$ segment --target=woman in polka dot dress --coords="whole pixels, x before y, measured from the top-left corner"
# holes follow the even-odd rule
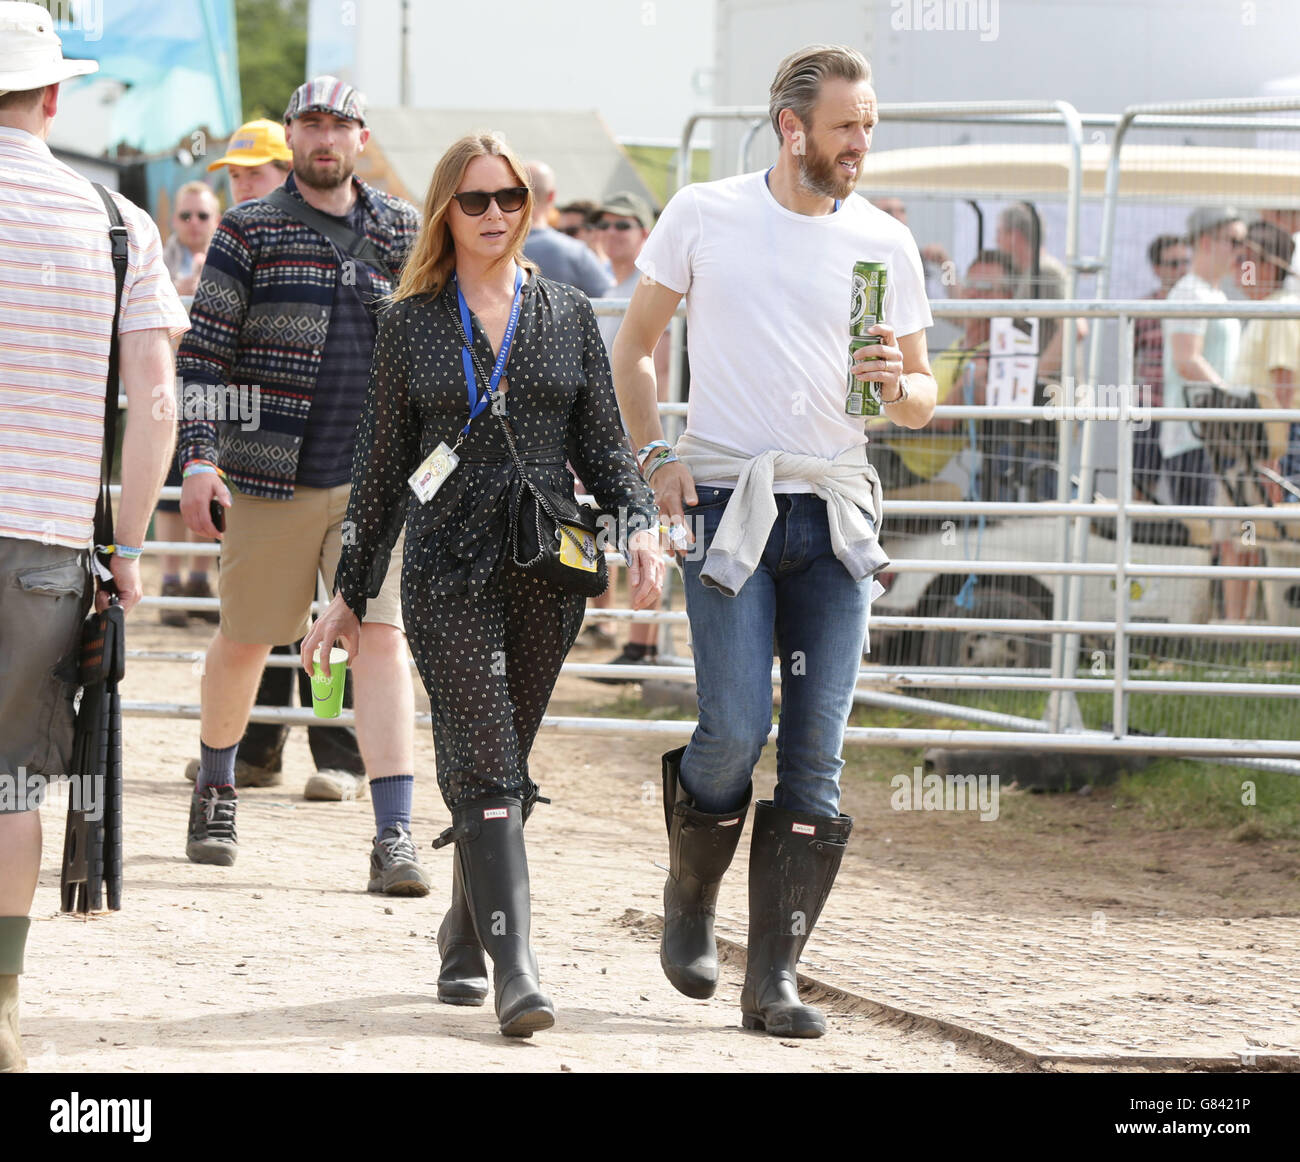
[[[557,494],[572,495],[571,463],[605,511],[627,513],[627,528],[658,529],[653,493],[640,477],[622,432],[605,351],[589,301],[579,290],[541,278],[521,253],[533,215],[526,169],[496,135],[472,135],[452,145],[436,167],[424,208],[423,225],[390,306],[382,315],[354,459],[352,489],[335,597],[302,646],[305,668],[319,644],[339,641],[353,657],[367,600],[378,593],[395,539],[406,522],[402,596],[409,643],[432,706],[438,784],[454,820],[443,841],[457,844],[452,903],[439,931],[441,1001],[483,1005],[488,988],[484,950],[492,959],[496,1012],[503,1034],[522,1037],[554,1024],[554,1009],[539,987],[536,960],[529,943],[530,894],[522,827],[539,793],[528,772],[528,755],[564,658],[580,630],[586,600],[515,568],[506,543],[510,499],[522,487],[481,379],[494,377],[517,297],[518,312],[499,384],[520,458],[533,480]],[[663,581],[658,531],[642,531],[626,547],[635,609],[654,604]],[[442,443],[460,459],[449,475],[429,474],[426,460]],[[462,358],[459,294],[464,297],[477,364]]]

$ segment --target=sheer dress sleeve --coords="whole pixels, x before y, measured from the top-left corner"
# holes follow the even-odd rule
[[[383,584],[393,548],[406,518],[409,493],[407,482],[419,464],[420,426],[410,399],[410,347],[407,332],[408,304],[399,302],[383,312],[379,320],[369,382],[354,451],[351,492],[343,532],[343,547],[334,586],[358,618],[364,617],[368,598],[377,596]]]

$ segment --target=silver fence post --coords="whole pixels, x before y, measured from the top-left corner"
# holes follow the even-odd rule
[[[1134,319],[1120,314],[1117,328],[1120,341],[1117,460],[1117,505],[1115,535],[1116,570],[1115,577],[1116,589],[1114,655],[1114,692],[1112,718],[1114,737],[1121,738],[1127,734],[1128,641],[1129,592],[1128,573],[1130,550],[1130,526],[1128,512],[1133,486],[1133,445],[1134,427],[1131,421],[1131,392],[1136,390],[1134,380]]]

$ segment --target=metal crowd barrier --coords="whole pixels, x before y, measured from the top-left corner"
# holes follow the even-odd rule
[[[1283,641],[1300,641],[1300,627],[1130,622],[1128,577],[1194,577],[1300,581],[1300,568],[1138,564],[1128,561],[1132,518],[1169,516],[1170,506],[1132,502],[1132,439],[1120,439],[1116,501],[1057,500],[1053,502],[885,500],[885,516],[1050,516],[1064,518],[1112,517],[1116,523],[1114,563],[894,559],[890,572],[965,572],[987,575],[1111,576],[1117,581],[1113,622],[1057,616],[1042,619],[897,616],[872,616],[874,628],[930,631],[978,630],[1061,635],[1103,634],[1115,637],[1114,677],[1084,678],[1043,671],[864,666],[859,673],[859,701],[1009,727],[1014,731],[927,730],[904,728],[848,728],[844,741],[894,747],[924,746],[1016,750],[1034,749],[1131,754],[1178,754],[1300,773],[1300,743],[1289,739],[1228,739],[1133,736],[1127,734],[1127,696],[1133,692],[1280,698],[1300,695],[1300,684],[1132,680],[1128,675],[1128,649],[1132,636]],[[1144,317],[1300,318],[1300,303],[1237,302],[1217,305],[1150,301],[947,300],[932,306],[936,318],[1004,317],[1115,318],[1128,342],[1121,342],[1121,381],[1132,381],[1132,320]],[[1115,701],[1110,731],[1060,730],[1051,723],[879,691],[881,687],[920,689],[990,689],[1046,691],[1063,695],[1110,690]],[[935,415],[955,419],[1035,419],[1116,422],[1131,436],[1133,420],[1240,420],[1239,409],[1142,408],[1127,389],[1105,406],[1076,403],[1030,407],[944,406]],[[693,728],[691,722],[547,716],[543,728],[598,732],[682,734]],[[693,667],[682,658],[671,665],[613,666],[566,662],[561,671],[575,676],[694,681]],[[1180,516],[1300,521],[1300,504],[1279,506],[1187,506],[1176,509]],[[685,612],[588,608],[592,620],[686,623]],[[197,705],[128,702],[123,712],[150,717],[197,718]],[[255,721],[309,724],[317,721],[309,710],[256,707]],[[147,598],[141,604],[160,608],[215,609],[217,599]],[[150,542],[145,551],[218,554],[218,545]],[[202,655],[184,651],[129,651],[129,657],[153,661],[198,661]],[[1300,410],[1251,409],[1251,420],[1300,420]],[[598,315],[622,314],[626,301],[605,299],[595,304]],[[684,403],[660,404],[664,416],[684,416]],[[295,658],[271,658],[268,665],[297,666]]]

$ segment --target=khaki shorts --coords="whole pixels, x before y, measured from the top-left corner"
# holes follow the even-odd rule
[[[0,784],[0,814],[19,813],[36,807],[13,780],[22,773],[52,777],[70,774],[74,719],[73,709],[81,628],[93,594],[85,551],[14,538],[0,537]]]
[[[289,500],[263,499],[236,492],[227,514],[227,528],[222,543],[220,580],[221,632],[233,642],[288,645],[304,637],[309,630],[311,602],[315,599],[318,572],[331,593],[342,547],[342,532],[351,486],[347,484],[328,489],[298,487]],[[399,536],[380,595],[369,600],[364,621],[391,625],[404,630],[399,596],[403,541]]]

